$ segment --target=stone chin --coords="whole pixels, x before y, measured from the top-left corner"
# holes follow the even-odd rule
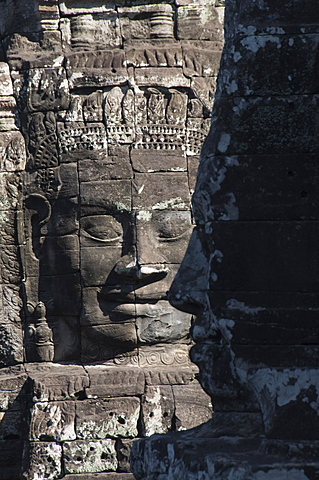
[[[121,303],[104,301],[99,304],[102,306],[104,318],[103,325],[95,325],[96,329],[99,333],[98,343],[113,343],[120,344],[124,347],[128,346],[149,345],[160,343],[172,343],[187,339],[191,321],[191,316],[181,312],[177,312],[166,300],[160,300],[151,302],[135,303],[122,301]],[[90,320],[94,323],[94,318]],[[118,334],[121,329],[122,334]],[[95,328],[92,324],[92,329]]]

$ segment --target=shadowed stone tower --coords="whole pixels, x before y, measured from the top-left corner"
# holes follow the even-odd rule
[[[189,361],[191,314],[178,311],[168,303],[167,293],[186,249],[193,225],[190,200],[194,186],[200,148],[208,132],[223,41],[223,4],[214,0],[141,1],[67,0],[5,0],[0,2],[1,57],[0,70],[0,141],[1,163],[0,182],[1,300],[0,325],[0,480],[32,480],[65,478],[69,480],[126,480],[130,478],[129,453],[133,438],[192,427],[211,418],[211,402],[195,378],[199,369]]]
[[[316,480],[319,474],[318,436],[319,418],[318,401],[319,397],[318,286],[319,272],[318,251],[318,91],[319,5],[315,1],[227,0],[225,15],[225,41],[210,132],[203,147],[193,201],[193,207],[196,224],[187,252],[170,291],[169,299],[177,308],[197,315],[191,333],[196,344],[191,351],[191,357],[200,369],[200,384],[212,397],[214,413],[211,421],[188,432],[153,437],[136,443],[133,448],[133,470],[137,479],[212,480]]]

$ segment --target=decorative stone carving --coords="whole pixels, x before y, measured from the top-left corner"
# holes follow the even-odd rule
[[[39,302],[36,306],[33,313],[33,317],[28,326],[26,345],[27,361],[40,361],[49,362],[53,360],[54,356],[54,346],[52,332],[45,317],[46,313],[46,309],[43,302]]]
[[[0,413],[0,437],[9,439],[17,454],[16,468],[6,464],[5,478],[32,480],[79,477],[121,480],[131,478],[128,465],[131,439],[158,431],[151,417],[141,423],[141,404],[149,402],[151,389],[159,393],[160,403],[164,405],[166,392],[173,392],[172,385],[189,386],[196,374],[189,359],[191,314],[177,312],[167,302],[167,292],[177,270],[193,226],[190,203],[196,160],[209,122],[221,43],[215,6],[201,1],[199,12],[206,11],[205,32],[191,46],[181,17],[192,8],[178,2],[116,2],[69,0],[16,0],[11,8],[7,1],[0,3],[0,32],[6,63],[0,63],[0,293],[0,365],[25,364],[26,383],[14,401],[5,395]],[[161,430],[176,429],[175,414],[178,405],[170,394],[170,414],[160,419]],[[212,60],[203,53],[213,42],[215,53]],[[207,418],[201,411],[196,421]]]
[[[39,111],[58,110],[67,108],[69,103],[69,87],[64,68],[49,68],[35,69],[30,71],[26,88],[27,90],[27,107],[30,112]]]

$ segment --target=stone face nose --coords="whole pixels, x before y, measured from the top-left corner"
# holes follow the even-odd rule
[[[153,280],[157,281],[165,277],[169,270],[168,266],[163,263],[155,263],[151,262],[147,264],[140,264],[138,256],[134,254],[135,255],[126,255],[121,258],[117,263],[114,269],[115,273],[120,276],[133,278],[139,280],[145,279],[151,276]]]
[[[146,273],[146,268],[153,268],[152,265],[158,265],[167,263],[165,257],[161,253],[159,249],[160,248],[158,242],[156,238],[156,234],[154,226],[151,220],[140,220],[137,215],[135,229],[136,227],[136,249],[137,259],[139,266],[143,267]],[[157,270],[159,268],[153,267]]]

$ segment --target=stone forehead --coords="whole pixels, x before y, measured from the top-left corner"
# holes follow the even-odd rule
[[[94,207],[99,211],[104,212],[139,210],[164,210],[168,209],[179,210],[190,210],[190,195],[187,172],[179,173],[140,173],[136,174],[134,180],[124,180],[120,179],[114,180],[92,181],[81,183],[80,190],[81,209],[87,209],[93,213]]]

